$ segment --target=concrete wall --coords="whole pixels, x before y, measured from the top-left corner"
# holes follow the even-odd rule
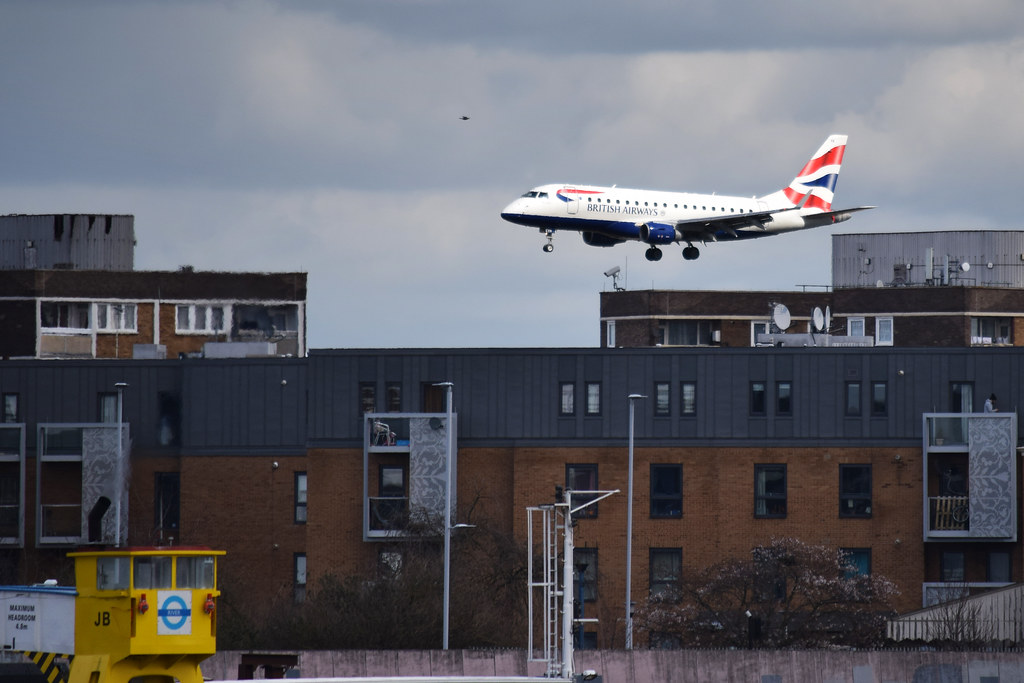
[[[1017,652],[827,651],[771,651],[641,650],[630,653],[622,650],[576,652],[576,670],[595,669],[605,683],[723,683],[737,681],[767,683],[1015,683],[1024,682],[1024,656]],[[325,651],[299,652],[298,675],[304,678],[321,677],[470,676],[541,676],[545,665],[527,662],[524,650],[495,651],[455,650],[451,651]],[[202,665],[204,678],[216,680],[235,680],[242,652],[220,652]]]

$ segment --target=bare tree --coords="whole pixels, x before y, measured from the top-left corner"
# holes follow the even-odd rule
[[[406,520],[402,536],[381,546],[380,560],[357,574],[343,576],[327,571],[308,587],[305,600],[297,604],[289,590],[271,597],[261,606],[234,606],[228,595],[218,637],[221,648],[386,649],[438,649],[442,644],[443,548],[438,520]],[[459,529],[452,539],[449,647],[523,647],[526,638],[525,549],[508,534],[483,520],[475,520],[475,528]]]
[[[647,632],[652,643],[669,642],[683,646],[784,647],[867,646],[883,641],[885,618],[892,614],[892,600],[899,593],[890,581],[881,576],[858,574],[842,551],[819,546],[812,546],[795,539],[782,538],[752,549],[749,557],[726,560],[681,579],[673,587],[646,600],[636,616],[638,627]]]

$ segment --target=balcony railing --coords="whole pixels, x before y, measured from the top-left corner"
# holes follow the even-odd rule
[[[969,531],[969,498],[965,496],[937,496],[929,498],[930,510],[930,531]]]
[[[409,499],[405,497],[370,497],[369,502],[370,509],[369,524],[370,531],[397,531],[403,529],[407,524],[409,516]]]

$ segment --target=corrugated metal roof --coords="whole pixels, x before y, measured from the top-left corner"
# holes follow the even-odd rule
[[[888,638],[897,641],[909,640],[922,641],[985,642],[998,641],[1020,643],[1024,641],[1024,584],[1016,584],[1002,589],[997,589],[978,595],[948,601],[892,619],[887,624]]]
[[[96,214],[45,214],[41,215],[12,215],[0,216],[0,270],[67,269],[80,270],[131,271],[134,266],[134,217],[130,215]]]
[[[978,285],[1022,288],[1024,282],[1024,230],[954,230],[921,232],[836,234],[832,236],[832,280],[834,288],[873,286],[880,282],[884,285]],[[970,264],[965,271],[962,264]]]

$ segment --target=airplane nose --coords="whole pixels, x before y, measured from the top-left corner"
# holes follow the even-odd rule
[[[523,213],[520,199],[517,199],[509,204],[502,210],[501,217],[506,220],[510,220],[515,216],[521,215]]]

